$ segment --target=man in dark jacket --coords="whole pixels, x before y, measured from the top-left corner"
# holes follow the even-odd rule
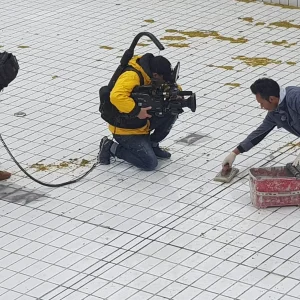
[[[177,115],[167,114],[162,117],[151,116],[148,111],[152,107],[140,108],[131,97],[131,93],[135,87],[140,85],[140,79],[138,74],[134,71],[130,70],[121,74],[110,94],[110,102],[117,108],[120,113],[127,114],[131,116],[124,127],[122,128],[109,124],[109,129],[113,135],[115,142],[105,137],[101,140],[98,159],[101,164],[106,165],[110,163],[111,155],[124,160],[143,170],[154,170],[158,164],[157,157],[164,158],[170,158],[171,154],[158,145],[169,133],[178,116]],[[157,56],[150,53],[141,56],[136,56],[130,60],[129,65],[140,72],[143,77],[144,85],[150,85],[154,80],[158,83],[163,83],[172,80],[172,71],[171,64],[165,57]]]
[[[286,88],[281,88],[277,82],[268,78],[261,78],[253,83],[250,88],[252,92],[256,97],[257,102],[260,104],[261,108],[267,110],[268,112],[261,125],[255,130],[230,153],[224,160],[222,164],[223,168],[227,166],[231,167],[237,155],[241,153],[246,152],[263,140],[275,127],[284,129],[298,137],[300,137],[300,87],[291,86]],[[300,164],[300,156],[299,154],[292,164],[296,166]]]

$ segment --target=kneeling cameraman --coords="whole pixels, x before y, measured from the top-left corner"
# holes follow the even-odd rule
[[[110,94],[110,102],[116,107],[119,112],[128,116],[120,128],[109,123],[109,129],[117,143],[107,137],[102,138],[100,145],[100,150],[98,160],[101,164],[106,165],[110,164],[110,158],[113,156],[124,160],[139,168],[149,171],[155,169],[158,163],[157,158],[170,158],[172,154],[160,148],[159,144],[169,133],[174,123],[178,117],[178,114],[166,114],[162,117],[152,116],[148,113],[151,107],[140,108],[130,95],[136,86],[145,85],[160,85],[165,82],[172,81],[172,71],[171,64],[164,56],[157,56],[149,53],[142,56],[132,58],[129,62],[129,69],[122,73],[116,82]],[[131,66],[134,70],[130,69]]]

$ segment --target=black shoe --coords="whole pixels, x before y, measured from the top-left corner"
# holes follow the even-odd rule
[[[158,146],[157,147],[153,147],[153,150],[156,156],[160,158],[169,158],[171,157],[171,153],[170,153],[167,151],[163,149]]]
[[[111,146],[113,143],[113,141],[109,139],[106,136],[102,138],[100,142],[100,149],[98,155],[98,162],[102,165],[109,165],[110,163],[110,159],[112,155],[110,151]]]

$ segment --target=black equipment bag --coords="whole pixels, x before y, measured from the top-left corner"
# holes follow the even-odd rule
[[[122,115],[115,106],[111,103],[110,98],[110,93],[113,87],[107,86],[102,86],[99,91],[100,101],[99,111],[101,114],[102,119],[104,120],[108,123],[114,126],[116,126],[120,125],[121,119],[121,115]],[[140,85],[144,85],[144,79],[140,71],[139,71],[131,66],[127,66],[120,75],[125,72],[128,71],[133,71],[137,73],[139,77],[140,81]]]
[[[19,69],[19,65],[16,57],[11,53],[6,52],[2,52],[1,54],[0,52],[0,91],[4,88],[8,86],[17,76]]]

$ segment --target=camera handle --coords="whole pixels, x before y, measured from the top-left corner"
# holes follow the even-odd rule
[[[138,34],[137,34],[130,46],[130,48],[125,51],[120,61],[120,64],[113,75],[108,85],[108,86],[111,91],[115,83],[118,78],[122,73],[124,69],[128,64],[130,60],[133,56],[134,54],[134,50],[139,40],[142,36],[146,36],[150,38],[153,42],[159,49],[159,50],[163,50],[165,49],[163,45],[160,42],[152,33],[146,32],[142,32]]]
[[[129,49],[134,50],[134,49],[137,44],[139,40],[142,36],[146,36],[149,37],[158,48],[159,50],[163,50],[165,49],[163,45],[161,43],[152,33],[146,32],[142,32],[138,34],[137,34],[132,43]]]

